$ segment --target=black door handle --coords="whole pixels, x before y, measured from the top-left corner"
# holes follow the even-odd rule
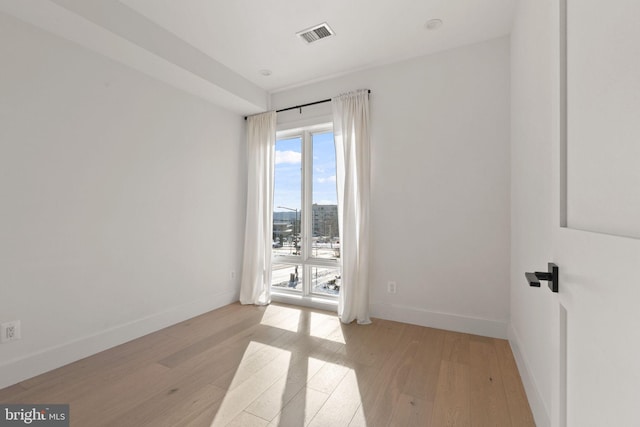
[[[540,287],[540,280],[549,281],[548,285],[552,292],[557,293],[559,288],[559,269],[557,265],[553,263],[548,263],[548,272],[526,272],[525,276],[530,286],[535,287]]]

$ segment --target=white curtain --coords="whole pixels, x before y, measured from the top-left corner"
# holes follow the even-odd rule
[[[276,130],[276,113],[272,111],[247,118],[248,188],[244,251],[240,297],[240,303],[245,304],[265,305],[270,303],[273,199],[274,165]]]
[[[370,179],[369,118],[368,89],[337,96],[332,99],[334,134],[336,145],[338,201],[338,212],[341,248],[342,280],[338,311],[341,321],[347,324],[355,320],[360,324],[371,323],[369,316],[369,225]]]

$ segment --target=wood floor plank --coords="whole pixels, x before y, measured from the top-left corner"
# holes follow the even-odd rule
[[[106,420],[96,425],[126,427],[172,427],[180,424],[184,419],[186,414],[200,413],[213,404],[221,401],[225,394],[224,390],[208,384],[202,385],[195,385],[191,383],[185,383],[162,391],[152,396],[141,404],[124,413]]]
[[[265,365],[256,373],[241,383],[237,384],[233,389],[228,390],[224,398],[221,406],[214,420],[213,426],[225,426],[234,418],[277,381],[286,375],[290,365],[291,353],[281,349],[281,353],[274,359]],[[242,363],[239,368],[242,369]]]
[[[408,380],[413,373],[415,358],[420,346],[419,337],[421,333],[421,327],[406,324],[397,335],[394,345],[396,350],[390,353],[384,362],[379,366],[376,376],[362,390],[362,404],[366,410],[365,414],[368,419],[368,424],[374,426],[383,426],[388,425]]]
[[[379,320],[370,325],[356,326],[362,329],[351,338],[350,345],[347,346],[347,357],[351,360],[363,364],[373,366],[381,366],[393,351],[396,347],[396,342],[399,338],[404,328],[410,326],[400,323],[383,320]]]
[[[205,408],[200,411],[195,411],[187,414],[183,414],[183,417],[172,427],[211,427],[222,404],[224,400],[217,400],[205,406]]]
[[[20,395],[28,390],[19,383],[0,390],[0,402],[7,403],[13,398],[17,395]]]
[[[433,408],[433,403],[426,400],[403,394],[402,394],[396,402],[389,424],[389,426],[431,426],[431,419]]]
[[[242,412],[227,425],[229,427],[265,427],[269,424],[267,421],[261,418],[247,412]]]
[[[445,331],[429,328],[422,328],[421,334],[419,340],[419,347],[415,357],[415,362],[410,376],[402,391],[404,394],[417,397],[431,403],[435,402],[435,398],[438,382],[438,378],[440,371],[440,363],[443,358],[444,340],[446,333]]]
[[[442,360],[441,366],[431,422],[432,426],[445,427],[453,426],[462,427],[471,426],[469,398],[468,365],[462,363],[445,360]]]
[[[524,427],[535,426],[535,424],[522,383],[509,343],[505,340],[495,340],[495,345],[500,369],[502,376],[508,406],[511,420],[511,425]]]
[[[363,405],[361,404],[356,411],[349,424],[348,427],[367,427],[367,425],[366,414],[365,416]]]
[[[493,340],[489,339],[485,341],[475,340],[470,340],[470,367],[469,371],[470,391],[470,413],[473,426],[507,426],[511,424],[507,400]]]
[[[305,328],[297,328],[297,332],[293,332],[287,331],[287,328],[277,328],[283,332],[276,338],[263,343],[254,341],[249,344],[256,349],[252,352],[246,352],[239,367],[236,371],[230,371],[225,375],[213,382],[221,388],[233,389],[236,385],[251,377],[254,373],[262,369],[265,365],[269,363],[276,357],[284,352],[289,354],[288,364],[292,366],[297,363],[298,359],[302,359],[306,360],[315,340],[309,338],[308,332],[303,332]],[[285,323],[291,320],[288,316],[283,319]],[[304,319],[298,319],[298,322],[304,322]]]
[[[306,388],[299,391],[274,419],[269,423],[269,427],[297,427],[306,426],[310,423],[317,413],[327,400],[329,395],[310,388]]]
[[[76,387],[81,382],[87,382],[100,383],[106,381],[112,381],[127,376],[130,371],[138,369],[156,361],[171,352],[177,347],[183,346],[186,340],[179,338],[173,338],[166,335],[161,331],[148,335],[99,353],[25,381],[21,383],[28,391],[27,395],[37,394],[44,395],[53,395],[60,394],[61,388],[70,388],[68,396],[73,396],[73,389],[77,388],[80,395],[85,392],[82,386]]]
[[[325,362],[312,358],[301,361],[291,366],[286,376],[280,379],[249,405],[246,409],[247,412],[269,421],[273,420],[298,393],[305,388],[308,381],[312,377],[321,369]]]
[[[328,394],[331,394],[337,387],[350,369],[345,366],[337,363],[325,362],[316,374],[311,377],[308,383],[309,388]]]
[[[354,415],[361,404],[360,390],[356,374],[353,370],[349,370],[331,395],[310,422],[309,426],[316,427],[339,426],[347,426],[351,421]]]
[[[189,360],[189,359],[215,347],[224,345],[227,340],[236,338],[249,329],[258,327],[255,319],[250,318],[231,325],[227,328],[194,342],[187,346],[181,348],[159,362],[170,368],[174,367]]]
[[[162,332],[175,338],[187,336],[190,340],[195,341],[212,334],[228,326],[230,322],[238,322],[251,316],[258,317],[262,315],[263,308],[259,307],[252,310],[243,310],[241,304],[235,303],[224,306],[218,309],[186,320],[167,327]]]
[[[445,334],[443,351],[442,355],[442,359],[448,361],[468,364],[470,361],[470,353],[469,351],[470,335],[456,332],[446,332]]]
[[[267,307],[242,306],[236,303],[196,317],[1,390],[0,403],[70,403],[72,427],[157,427],[268,426],[433,426],[535,426],[511,350],[507,341],[377,319],[370,325],[342,324],[335,314],[282,304],[272,304]]]
[[[87,384],[86,392],[83,396],[68,400],[75,425],[95,425],[102,422],[102,420],[116,418],[121,412],[126,412],[147,399],[149,395],[153,395],[163,388],[162,379],[169,369],[159,364],[152,364],[131,373],[128,377],[120,380],[102,385],[98,384]]]

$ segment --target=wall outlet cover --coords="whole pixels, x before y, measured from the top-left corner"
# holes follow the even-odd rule
[[[21,338],[21,334],[20,321],[16,320],[17,321],[13,321],[0,324],[0,342],[4,343],[7,342],[17,340]]]
[[[397,285],[396,282],[392,281],[389,281],[388,283],[388,287],[387,289],[388,293],[393,294],[395,294],[397,289]]]

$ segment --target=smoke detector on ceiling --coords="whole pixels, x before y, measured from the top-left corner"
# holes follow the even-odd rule
[[[329,26],[326,22],[315,26],[301,31],[295,34],[309,44],[325,38],[333,36],[335,33]]]

